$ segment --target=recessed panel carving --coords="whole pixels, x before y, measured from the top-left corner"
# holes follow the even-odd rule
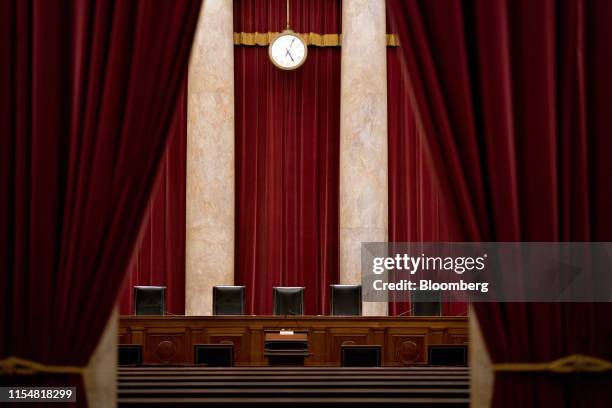
[[[150,334],[146,337],[146,341],[144,353],[144,364],[182,364],[189,363],[186,351],[186,340],[184,334],[178,335],[162,335]]]
[[[413,336],[391,335],[388,341],[390,348],[390,352],[388,355],[392,360],[388,362],[392,365],[406,366],[414,364],[425,363],[425,336]]]

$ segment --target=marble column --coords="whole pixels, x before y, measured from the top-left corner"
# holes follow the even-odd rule
[[[186,230],[186,315],[212,315],[212,285],[233,284],[234,268],[234,133],[233,2],[228,0],[205,0],[202,7],[193,46],[189,70],[188,92]]]
[[[115,307],[104,331],[84,373],[84,383],[89,407],[96,408],[100,408],[113,407],[117,405],[117,392],[118,328],[119,315],[117,306]]]
[[[344,0],[342,4],[341,98],[340,150],[340,283],[361,283],[360,262],[361,242],[387,241],[388,188],[387,175],[388,167],[387,144],[386,35],[385,0]],[[363,307],[364,315],[387,315],[387,303],[365,303]]]

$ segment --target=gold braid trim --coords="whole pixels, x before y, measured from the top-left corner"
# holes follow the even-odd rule
[[[71,374],[78,374],[80,375],[84,373],[85,367],[67,366],[47,365],[30,360],[29,360],[13,356],[0,361],[0,375],[32,375],[42,373]]]
[[[603,359],[595,357],[578,354],[574,354],[546,363],[506,363],[492,364],[493,372],[541,372],[564,373],[579,373],[583,372],[590,373],[600,373],[612,370],[612,363]]]
[[[278,35],[278,32],[269,32],[265,33],[253,32],[249,33],[245,32],[234,32],[234,45],[253,46],[268,46],[274,37]],[[303,38],[307,45],[317,46],[318,47],[341,46],[341,34],[320,34],[311,32],[309,33],[300,33],[299,35]],[[396,35],[392,34],[386,34],[386,46],[399,46],[399,41]]]
[[[398,37],[394,34],[386,34],[386,45],[388,46],[395,47],[399,47],[400,45]]]

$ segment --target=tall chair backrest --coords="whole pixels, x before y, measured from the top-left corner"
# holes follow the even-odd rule
[[[165,294],[166,286],[134,286],[134,306],[135,308],[134,315],[163,315],[165,310]]]
[[[360,316],[362,313],[362,289],[361,285],[350,285],[332,284],[330,287],[330,295],[331,315],[336,316]]]
[[[274,315],[303,315],[304,311],[304,287],[273,287],[273,293]]]
[[[221,286],[213,286],[213,315],[244,315],[245,297],[245,286],[234,286],[225,285]]]
[[[442,312],[441,305],[441,291],[411,291],[412,311],[412,316],[441,316]]]

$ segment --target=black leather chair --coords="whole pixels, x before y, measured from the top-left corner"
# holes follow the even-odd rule
[[[163,315],[165,310],[165,294],[166,286],[134,286],[134,295],[135,315]]]
[[[377,367],[381,366],[381,345],[341,345],[341,365],[344,367]]]
[[[142,366],[142,346],[135,344],[119,344],[118,351],[118,366],[129,367],[137,367]]]
[[[304,287],[273,287],[273,295],[274,315],[303,315],[304,311]]]
[[[361,316],[362,312],[362,289],[361,285],[330,284],[330,299],[331,315],[336,316]]]
[[[222,286],[213,286],[213,315],[244,315],[245,295],[245,286],[234,286],[224,285]]]
[[[412,316],[441,316],[441,291],[411,291],[412,309]]]
[[[194,344],[194,365],[203,365],[211,367],[232,367],[234,364],[234,346],[231,344]]]

